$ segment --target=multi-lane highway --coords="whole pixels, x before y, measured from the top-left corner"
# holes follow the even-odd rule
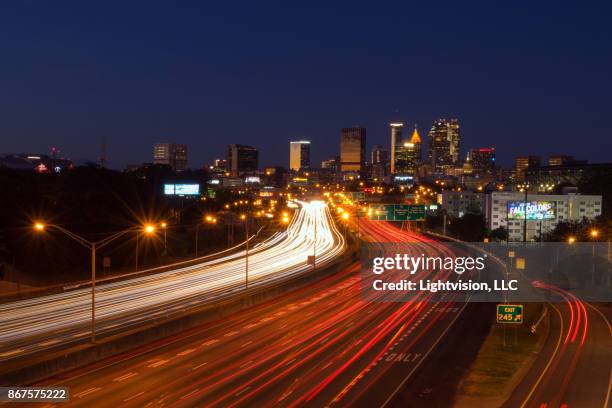
[[[428,301],[427,295],[412,302],[377,302],[361,289],[363,277],[356,264],[343,271],[276,299],[184,333],[45,381],[46,385],[71,386],[71,406],[209,406],[214,407],[257,406],[388,406],[429,356],[463,310],[464,304]],[[419,235],[401,231],[387,223],[361,222],[362,232],[368,239],[385,242],[410,241],[417,243],[420,252],[439,251],[439,246]]]
[[[125,330],[161,316],[169,316],[233,294],[246,288],[246,253],[241,251],[199,264],[172,269],[162,273],[98,285],[96,292],[97,333],[102,335]],[[0,362],[86,339],[90,333],[90,319],[91,297],[89,287],[0,305]],[[344,238],[336,229],[328,209],[322,201],[302,202],[286,231],[275,235],[250,249],[248,259],[248,288],[274,284],[279,281],[311,270],[312,266],[307,263],[307,256],[316,252],[318,265],[325,265],[345,250]]]

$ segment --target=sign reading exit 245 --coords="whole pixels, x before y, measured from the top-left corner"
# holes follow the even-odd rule
[[[498,304],[497,307],[497,323],[511,323],[520,324],[523,322],[524,314],[524,309],[523,305],[516,305]]]

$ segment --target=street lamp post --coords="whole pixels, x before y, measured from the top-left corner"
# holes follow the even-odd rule
[[[248,289],[249,277],[249,241],[248,222],[248,218],[246,214],[241,214],[240,218],[245,221],[245,239],[246,237],[245,243],[246,247],[245,258],[245,288]]]
[[[41,232],[48,228],[52,228],[61,232],[80,244],[90,250],[91,256],[91,342],[95,344],[95,338],[96,334],[95,327],[95,300],[96,278],[96,256],[97,250],[102,248],[122,236],[130,232],[136,231],[140,232],[138,228],[130,228],[116,233],[99,241],[90,241],[58,225],[52,224],[45,224],[38,222],[34,224],[34,230]],[[143,230],[148,234],[154,233],[155,229],[152,225],[146,225]]]

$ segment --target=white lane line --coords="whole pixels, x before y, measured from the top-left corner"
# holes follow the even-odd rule
[[[99,387],[93,387],[86,390],[76,394],[74,394],[74,397],[81,398],[82,398],[94,392],[101,390],[101,388]]]
[[[249,386],[245,388],[238,392],[239,393],[234,394],[235,397],[239,397],[242,394],[247,391],[252,387],[250,386]]]
[[[206,365],[209,362],[205,362],[203,363],[202,363],[193,367],[192,370],[196,370]]]
[[[142,391],[129,397],[123,400],[123,402],[127,402],[140,396],[144,394],[144,391]]]
[[[25,350],[23,349],[15,349],[17,350],[7,351],[9,352],[0,353],[0,358],[11,356],[17,354],[19,354]]]
[[[120,382],[124,380],[132,377],[138,374],[135,374],[137,373],[131,372],[119,377],[118,377],[112,380],[114,381],[117,382]]]
[[[180,398],[181,400],[186,399],[190,397],[199,391],[199,388],[196,389],[192,391],[187,394],[184,395]]]
[[[45,347],[59,343],[60,343],[60,340],[51,340],[43,342],[42,342],[37,345],[44,347]]]
[[[155,368],[160,366],[168,362],[170,360],[159,360],[147,366],[147,367],[151,368]]]

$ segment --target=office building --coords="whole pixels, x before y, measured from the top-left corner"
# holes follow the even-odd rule
[[[396,171],[397,149],[398,144],[403,144],[403,123],[396,122],[394,123],[390,123],[391,136],[390,147],[390,173],[394,175]]]
[[[602,195],[584,195],[574,194],[560,195],[538,194],[527,194],[520,192],[493,192],[485,197],[485,216],[488,228],[492,230],[502,227],[508,229],[510,241],[523,241],[523,228],[525,220],[525,200],[527,204],[527,232],[526,237],[527,241],[538,240],[540,236],[554,229],[559,222],[579,221],[585,218],[591,221],[601,214],[602,206]]]
[[[175,171],[181,171],[186,169],[187,165],[187,145],[174,143],[156,143],[154,146],[153,158],[154,164],[159,164],[168,165]]]
[[[227,164],[231,177],[237,177],[256,173],[258,169],[258,151],[255,147],[238,144],[231,144],[228,146],[227,159]]]
[[[364,169],[365,159],[366,133],[366,129],[361,127],[353,127],[351,128],[344,128],[341,130],[340,151],[340,168],[341,172],[349,172],[362,173]]]
[[[414,130],[410,139],[401,143],[396,146],[396,155],[395,174],[400,175],[405,175],[416,176],[421,160],[421,138],[415,125]]]
[[[548,166],[558,166],[563,165],[570,164],[574,161],[573,156],[567,155],[550,155],[548,159]]]
[[[429,144],[428,158],[431,163],[434,173],[443,174],[452,167],[457,165],[459,161],[460,138],[459,123],[457,119],[448,119],[441,118],[434,122],[428,134]]]
[[[471,149],[468,153],[467,161],[471,166],[472,172],[477,175],[491,174],[494,173],[496,156],[494,146],[489,148],[483,148]]]
[[[599,177],[602,179],[606,177],[612,177],[612,163],[595,163],[589,164],[584,161],[578,162],[574,161],[574,163],[570,164],[548,166],[532,167],[525,170],[525,180],[531,184],[536,186],[543,185],[557,185],[564,183],[575,185],[592,177]]]
[[[525,181],[525,171],[530,168],[539,167],[541,162],[540,156],[530,155],[528,156],[520,156],[516,157],[515,162],[515,176],[516,180],[521,181]]]
[[[371,151],[370,170],[370,179],[378,181],[382,181],[387,174],[388,156],[388,151],[384,149],[379,145],[375,145]]]
[[[310,168],[310,141],[290,141],[290,170],[297,172],[301,170]]]
[[[485,194],[480,192],[479,192],[444,190],[438,195],[441,199],[441,205],[448,215],[452,217],[462,217],[466,214],[484,214]]]

